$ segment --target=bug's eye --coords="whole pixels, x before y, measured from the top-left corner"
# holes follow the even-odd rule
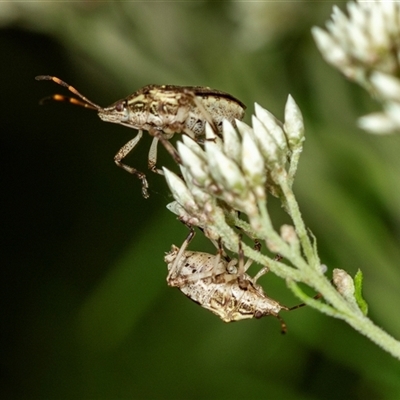
[[[119,102],[115,105],[115,107],[116,111],[121,112],[124,110],[125,106],[126,106],[125,101],[121,101]]]
[[[125,122],[129,120],[129,109],[126,100],[122,100],[115,103],[114,108],[115,112],[119,113],[118,114],[119,123],[120,122]]]

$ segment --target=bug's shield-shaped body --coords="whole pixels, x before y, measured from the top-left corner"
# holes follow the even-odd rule
[[[121,162],[134,148],[141,139],[143,130],[148,131],[153,138],[148,157],[148,168],[156,173],[163,174],[162,170],[156,167],[157,155],[157,143],[160,141],[176,162],[181,163],[180,157],[175,148],[169,141],[176,134],[186,134],[199,143],[204,140],[206,123],[210,124],[215,133],[222,132],[222,123],[225,118],[234,125],[236,119],[241,120],[244,115],[245,105],[230,94],[206,87],[192,86],[183,87],[171,85],[147,85],[126,98],[118,101],[108,107],[97,109],[99,116],[102,120],[127,126],[139,130],[138,134],[121,148],[114,158],[116,164],[129,172],[138,176],[142,181],[142,191],[144,197],[148,197],[147,189],[148,185],[145,174]]]
[[[108,107],[98,110],[99,116],[104,121],[128,125],[135,129],[140,129],[148,131],[155,129],[165,134],[167,140],[175,133],[185,133],[197,140],[205,133],[205,123],[208,122],[220,131],[222,130],[222,120],[226,119],[233,123],[235,119],[241,120],[244,115],[245,106],[237,99],[227,93],[206,87],[194,86],[182,87],[171,85],[147,85],[126,98],[118,101]]]
[[[190,299],[217,315],[225,322],[230,322],[253,318],[260,318],[264,316],[271,315],[279,318],[278,314],[282,309],[287,310],[287,308],[271,298],[267,297],[261,287],[253,283],[249,275],[245,273],[241,275],[229,273],[232,262],[227,261],[214,255],[200,252],[184,251],[178,262],[179,275],[168,278],[168,285],[177,287]],[[174,264],[180,249],[173,245],[171,250],[165,257],[169,271]]]

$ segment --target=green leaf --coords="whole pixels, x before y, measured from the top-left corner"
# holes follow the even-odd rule
[[[358,305],[364,315],[367,315],[368,311],[368,305],[367,303],[362,296],[362,292],[363,276],[362,271],[359,269],[356,274],[354,278],[355,291],[354,295]]]

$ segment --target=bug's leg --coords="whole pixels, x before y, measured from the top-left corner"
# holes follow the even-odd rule
[[[217,255],[213,256],[210,255],[210,258],[214,258],[214,261],[212,267],[205,271],[199,272],[198,272],[187,277],[185,280],[186,283],[195,282],[202,279],[209,278],[214,278],[216,275],[225,273],[226,272],[225,265],[219,271],[218,269],[221,259],[221,252],[222,246],[218,250]],[[220,242],[217,243],[220,244]]]
[[[192,101],[201,113],[206,121],[209,123],[213,130],[215,134],[219,133],[214,121],[213,120],[210,114],[206,109],[203,104],[196,96],[193,92],[189,91],[186,91],[186,94],[190,97]]]
[[[173,263],[172,267],[171,267],[167,276],[167,281],[170,286],[177,286],[175,285],[174,284],[174,280],[179,274],[181,267],[180,262],[183,256],[183,255],[191,241],[192,241],[195,235],[195,230],[191,227],[189,227],[190,231],[187,237],[183,243]]]
[[[249,258],[245,264],[244,263],[243,269],[243,273],[245,273],[252,264],[253,262],[254,261],[250,259]]]
[[[268,266],[264,266],[256,275],[253,279],[253,281],[255,284],[257,280],[262,276],[268,272],[269,272],[269,268]],[[274,259],[274,261],[281,261],[283,257],[281,255],[277,254]]]
[[[194,273],[189,276],[181,276],[180,281],[187,284],[208,278],[223,277],[224,283],[230,280],[230,276],[227,272],[230,263],[235,263],[237,260],[231,260],[226,266],[226,262],[221,262],[221,254],[219,251],[216,256],[209,255],[209,260],[213,259],[212,265],[208,268],[199,272]]]
[[[244,254],[242,244],[242,237],[243,236],[239,235],[238,252],[238,256],[239,260],[237,274],[238,276],[242,276],[245,272]]]
[[[247,290],[249,283],[249,278],[244,275],[247,270],[251,265],[253,261],[254,260],[248,259],[246,263],[244,261],[244,252],[243,252],[241,236],[239,238],[238,250],[238,254],[239,260],[237,269],[236,278],[237,278],[239,287],[244,290]]]
[[[237,266],[236,268],[237,260],[235,259],[230,259],[224,250],[221,238],[217,242],[217,250],[218,248],[217,254],[214,259],[214,265],[212,271],[212,276],[214,277],[221,274],[225,274],[223,278],[225,282],[235,279],[237,275]],[[222,258],[227,261],[226,265],[224,264],[223,268],[219,267]]]
[[[187,128],[184,127],[183,130],[184,133],[192,139],[198,142],[199,144],[199,140],[197,139],[195,134],[194,133],[191,129]]]
[[[142,193],[144,198],[150,197],[147,191],[148,187],[148,183],[145,174],[132,167],[121,162],[134,148],[140,140],[142,138],[143,132],[142,130],[139,130],[137,135],[123,146],[117,153],[114,157],[114,160],[117,166],[121,167],[121,168],[130,173],[137,176],[142,182]]]
[[[242,238],[240,234],[239,238],[238,249],[239,262],[238,266],[237,275],[240,276],[244,274],[252,264],[254,260],[248,259],[246,263],[244,261],[244,254],[242,244]]]
[[[224,283],[236,278],[236,269],[235,265],[238,260],[221,261],[222,258],[226,259],[223,255],[224,251],[221,244],[216,256],[209,255],[209,261],[202,265],[200,272],[194,270],[192,274],[188,275],[180,275],[180,270],[182,266],[181,259],[189,243],[194,238],[194,232],[191,228],[191,232],[187,238],[176,256],[174,264],[171,269],[170,272],[175,268],[175,273],[171,278],[167,278],[168,284],[171,286],[180,286],[208,278],[213,278],[218,277],[223,279]],[[235,275],[231,275],[230,270],[233,267]],[[175,267],[175,263],[178,265]]]
[[[254,277],[253,279],[253,283],[256,283],[258,279],[269,271],[269,267],[268,266],[264,266]]]
[[[163,132],[153,128],[149,128],[149,134],[160,141],[165,148],[171,156],[172,156],[176,163],[181,164],[181,159],[177,151],[174,147],[165,136]],[[155,166],[155,165],[150,167],[151,170],[154,170]]]
[[[220,237],[218,240],[217,240],[210,238],[209,239],[214,246],[220,251],[221,255],[221,257],[227,260],[229,259],[229,257],[227,253],[224,250],[222,242]],[[200,228],[199,228],[203,233],[204,235],[204,229]]]
[[[153,172],[164,176],[164,172],[160,169],[156,168],[157,154],[157,146],[159,141],[159,137],[154,137],[151,145],[150,148],[148,156],[148,168]]]

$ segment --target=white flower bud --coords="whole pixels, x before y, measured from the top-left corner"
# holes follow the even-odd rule
[[[335,42],[335,40],[325,31],[318,27],[312,27],[312,34],[317,46],[325,60],[329,63],[339,68],[350,64],[349,58],[343,48]]]
[[[287,149],[287,141],[285,135],[281,126],[281,122],[271,113],[256,103],[255,104],[255,114],[258,120],[261,121],[269,133],[273,138],[277,144],[279,148],[286,152]]]
[[[381,3],[381,7],[383,15],[384,15],[385,25],[388,32],[389,36],[393,37],[397,37],[399,35],[400,31],[399,17],[400,11],[398,2],[394,1],[385,1]]]
[[[209,123],[207,121],[205,128],[205,135],[206,141],[215,143],[218,147],[222,149],[223,148],[223,144],[221,139],[213,130]]]
[[[366,30],[364,28],[354,24],[348,24],[348,34],[352,48],[352,52],[354,56],[358,59],[363,61],[368,65],[371,61],[371,57],[374,53],[373,45]]]
[[[385,107],[385,112],[390,119],[396,124],[399,129],[400,125],[400,103],[396,102],[388,102]]]
[[[289,95],[286,103],[285,110],[285,116],[284,129],[291,149],[300,145],[300,147],[304,139],[304,126],[302,114],[299,108],[292,97]]]
[[[210,172],[216,181],[228,191],[232,191],[236,194],[241,195],[245,192],[247,192],[247,185],[244,177],[236,163],[225,155],[219,148],[217,145],[211,142],[205,142],[205,148],[208,158]]]
[[[193,139],[187,135],[186,136],[185,134],[181,136],[183,143],[189,148],[199,157],[203,160],[205,160],[205,156],[203,148]]]
[[[374,4],[373,10],[371,10],[370,15],[370,26],[369,33],[373,47],[377,49],[386,48],[388,49],[390,46],[390,41],[389,32],[387,29],[387,23],[384,12],[381,4]]]
[[[358,126],[362,129],[370,133],[377,134],[388,134],[396,132],[396,130],[399,130],[399,126],[389,117],[384,113],[373,113],[362,117],[358,119]]]
[[[333,282],[335,285],[338,291],[344,298],[349,299],[354,299],[354,293],[355,291],[354,282],[351,276],[345,271],[341,269],[334,269],[333,272]]]
[[[255,136],[257,139],[258,145],[264,157],[265,163],[270,168],[275,168],[277,164],[280,165],[281,163],[282,156],[277,144],[274,139],[269,133],[264,124],[260,121],[253,114],[252,119],[253,131]],[[242,124],[238,124],[239,131],[242,127]]]
[[[168,168],[163,167],[165,178],[173,196],[175,199],[186,211],[190,213],[199,211],[196,203],[191,193],[184,182],[175,174],[167,169]]]
[[[183,164],[190,172],[194,179],[201,185],[208,185],[211,181],[209,174],[208,167],[206,163],[191,150],[191,149],[181,142],[177,142],[177,148]]]
[[[176,215],[180,216],[181,211],[185,212],[184,211],[184,210],[180,204],[176,201],[174,201],[172,202],[167,204],[166,207],[167,209]]]
[[[281,226],[280,230],[281,236],[284,241],[292,246],[297,247],[299,243],[299,240],[296,232],[293,226],[285,224]]]
[[[188,188],[193,196],[198,207],[203,207],[211,198],[210,194],[207,193],[204,189],[204,187],[199,187],[198,183],[190,172],[186,167],[180,166],[181,172],[184,180]]]
[[[199,226],[199,219],[186,212],[186,210],[176,201],[173,202],[169,203],[166,207],[169,211],[178,216],[181,221],[189,225],[194,226]]]
[[[244,173],[252,187],[263,186],[261,187],[265,187],[266,175],[264,160],[257,145],[254,140],[252,136],[248,133],[244,131],[242,142],[242,168]]]
[[[335,30],[328,30],[332,33],[337,32],[337,35],[333,35],[338,39],[344,37],[345,37],[346,28],[348,21],[348,19],[346,15],[338,6],[334,5],[333,6],[332,14],[331,16],[333,23],[334,26],[331,27]],[[328,29],[328,26],[328,25],[329,20],[326,25]]]
[[[235,129],[232,125],[228,120],[224,119],[223,122],[223,132],[222,130],[223,138],[223,145],[224,153],[230,156],[232,159],[238,163],[240,163],[241,157],[241,144],[237,133]]]
[[[386,100],[400,101],[400,80],[394,76],[390,75],[377,71],[371,75],[370,80],[374,87],[382,97]]]
[[[347,8],[350,18],[350,23],[359,28],[363,28],[368,25],[367,24],[367,14],[363,8],[359,3],[349,2],[347,4]]]

